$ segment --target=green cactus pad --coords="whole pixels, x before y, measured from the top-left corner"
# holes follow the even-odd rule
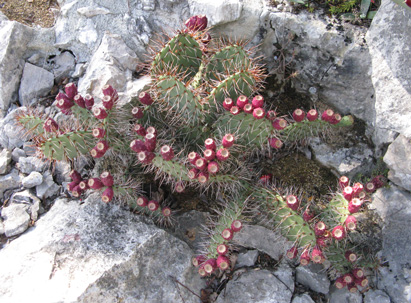
[[[196,40],[187,33],[180,33],[171,39],[156,56],[151,66],[151,76],[168,74],[172,72],[180,73],[185,75],[184,78],[193,78],[197,73],[201,64],[202,58],[202,52],[199,45]]]
[[[175,160],[167,161],[162,158],[162,156],[156,155],[154,159],[152,161],[152,165],[161,170],[161,172],[165,173],[173,177],[177,180],[180,181],[180,180],[185,181],[192,181],[187,177],[188,172],[187,168],[183,165],[176,161]]]
[[[17,117],[19,123],[29,132],[35,136],[42,134],[44,131],[43,126],[46,120],[36,115],[24,114]]]
[[[348,205],[349,201],[347,201],[341,193],[337,193],[331,200],[328,204],[325,211],[322,219],[326,225],[332,228],[337,225],[339,224],[343,224],[348,216],[351,214],[348,210]]]

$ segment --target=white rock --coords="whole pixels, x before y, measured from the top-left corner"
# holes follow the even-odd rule
[[[304,293],[304,294],[296,296],[295,296],[291,302],[292,303],[315,303],[310,296],[306,293]]]
[[[99,15],[105,15],[110,13],[110,10],[107,9],[103,7],[96,7],[89,6],[85,7],[82,7],[77,9],[77,12],[82,15],[88,18],[90,18]]]
[[[21,179],[17,170],[16,169],[12,169],[11,173],[8,174],[3,176],[0,176],[0,200],[1,198],[2,200],[4,191],[11,189],[17,188],[21,186]]]
[[[69,52],[66,51],[58,55],[54,58],[53,58],[51,63],[53,67],[53,71],[56,83],[57,82],[61,80],[61,79],[65,77],[69,77],[72,71],[74,70],[75,66],[75,59],[73,55]]]
[[[377,303],[375,302],[382,303],[390,303],[391,301],[388,295],[384,292],[380,290],[373,290],[371,289],[365,293],[364,299],[364,303]]]
[[[310,264],[307,266],[298,266],[296,272],[296,280],[297,282],[306,286],[315,291],[320,293],[327,294],[329,291],[330,286],[330,282],[327,276],[326,270],[324,269],[322,265],[316,264]]]
[[[12,160],[16,162],[18,162],[20,157],[26,157],[26,154],[23,149],[18,148],[14,148],[12,152]]]
[[[362,303],[363,301],[362,295],[358,291],[354,293],[349,292],[347,288],[340,289],[336,289],[334,285],[330,290],[330,294],[329,292],[330,297],[329,302],[332,303],[341,303],[345,302],[354,303]]]
[[[93,21],[89,19],[88,19],[85,24],[83,28],[79,34],[78,39],[81,43],[91,46],[92,45],[97,41],[98,37],[98,33],[95,26]]]
[[[6,236],[11,237],[23,233],[28,227],[30,220],[30,215],[27,213],[25,205],[14,204],[9,206],[2,209],[1,214],[4,220],[3,225],[4,223],[4,231]]]
[[[26,63],[24,66],[23,73],[19,90],[19,100],[20,104],[24,106],[31,105],[40,98],[45,96],[45,95],[49,94],[54,84],[54,75],[48,71],[42,68],[36,66],[29,63]]]
[[[240,18],[243,6],[242,1],[238,0],[189,0],[190,14],[191,16],[198,15],[206,15],[208,19],[209,25],[213,26],[227,23],[235,21]]]
[[[30,174],[22,179],[22,185],[26,188],[31,188],[41,184],[43,181],[43,175],[38,172],[31,172]]]
[[[253,266],[257,260],[259,253],[257,250],[250,250],[244,253],[239,253],[238,256],[237,260],[236,265],[237,268],[247,266]]]
[[[39,172],[43,172],[46,168],[47,167],[47,163],[41,159],[40,159],[36,157],[32,156],[30,157],[20,157],[18,162],[16,166],[22,173],[29,174],[33,171]]]
[[[36,194],[39,198],[43,199],[51,197],[55,195],[59,192],[60,188],[54,181],[52,176],[50,172],[46,171],[43,176],[43,182],[40,184],[36,186]]]
[[[10,150],[4,149],[0,152],[0,175],[6,174],[9,170],[9,165],[10,163],[12,158]]]

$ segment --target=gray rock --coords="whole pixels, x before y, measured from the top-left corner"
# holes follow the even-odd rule
[[[190,14],[191,16],[198,15],[206,15],[208,19],[209,25],[214,26],[236,21],[240,18],[243,7],[242,1],[236,0],[223,0],[218,2],[218,3],[205,0],[189,0]]]
[[[276,260],[280,260],[283,255],[285,254],[286,250],[292,246],[291,243],[288,243],[287,239],[278,232],[274,232],[264,227],[260,226],[247,226],[247,225],[242,228],[242,230],[234,235],[233,241],[240,245],[244,247],[254,248],[267,254],[271,257]]]
[[[391,301],[388,295],[384,292],[380,290],[373,290],[371,289],[365,293],[364,299],[364,303],[377,303],[375,302],[382,303],[390,303]]]
[[[326,271],[322,265],[318,264],[310,264],[307,266],[298,266],[296,272],[296,281],[299,283],[304,285],[317,292],[325,294],[329,293],[330,283]]]
[[[43,199],[51,197],[59,193],[60,187],[55,183],[51,174],[49,171],[46,171],[43,176],[43,182],[37,186],[36,187],[36,195],[41,199]]]
[[[11,158],[11,153],[9,150],[5,149],[3,149],[0,153],[0,175],[8,173],[9,169],[9,165],[11,161],[12,157]]]
[[[20,157],[26,157],[26,154],[24,150],[19,148],[14,148],[12,152],[12,160],[16,162],[18,162]]]
[[[347,288],[339,289],[338,289],[334,286],[330,288],[329,299],[329,303],[362,303],[363,301],[362,295],[358,291],[354,293],[349,292]]]
[[[49,94],[54,84],[54,78],[53,74],[46,70],[42,68],[36,66],[29,63],[25,63],[23,73],[19,90],[19,101],[21,105],[25,106],[29,105],[33,105],[39,98],[43,97],[48,94]]]
[[[251,302],[256,303],[290,303],[294,289],[294,283],[292,277],[292,272],[289,268],[285,269],[281,268],[274,272],[267,270],[250,270],[231,280],[227,284],[225,289],[221,292],[216,301],[216,303],[247,303]]]
[[[380,188],[373,196],[372,207],[376,209],[377,212],[384,221],[384,225],[382,230],[383,242],[383,255],[387,260],[391,270],[399,275],[402,273],[402,268],[409,266],[409,260],[411,260],[411,253],[409,249],[409,243],[411,243],[411,231],[407,228],[403,228],[408,225],[411,219],[411,193],[401,190],[395,186],[391,186],[390,188]]]
[[[31,172],[30,174],[22,179],[22,185],[26,188],[31,188],[41,184],[43,181],[43,175],[38,172]]]
[[[253,266],[257,260],[259,253],[257,250],[250,250],[244,253],[239,253],[238,256],[236,264],[236,267]]]
[[[411,191],[411,164],[409,160],[409,156],[411,153],[411,139],[408,138],[402,135],[399,135],[394,142],[390,144],[386,153],[384,157],[384,161],[387,165],[390,170],[388,177],[391,181],[400,186],[410,191]]]
[[[99,7],[88,6],[86,7],[82,7],[77,9],[77,12],[81,15],[86,16],[84,17],[90,18],[99,15],[105,15],[110,13],[110,10],[106,9],[107,8]]]
[[[58,184],[61,184],[66,181],[70,181],[71,183],[71,179],[69,176],[71,169],[70,163],[59,161],[60,162],[56,162],[54,168],[54,175],[55,179]]]
[[[0,199],[2,199],[5,191],[11,189],[18,188],[22,185],[21,180],[21,179],[17,170],[16,169],[12,169],[11,173],[8,174],[3,176],[0,176]]]
[[[315,303],[310,296],[306,293],[304,293],[304,294],[296,296],[295,296],[291,302],[292,303]]]
[[[65,77],[69,77],[72,72],[74,71],[75,67],[75,59],[73,55],[69,52],[65,52],[61,53],[51,60],[51,63],[53,67],[53,72],[56,83]]]
[[[313,139],[310,143],[316,160],[320,162],[323,165],[337,172],[341,175],[344,175],[351,178],[360,172],[364,174],[371,169],[373,152],[364,143],[360,143],[353,147],[349,148],[340,148],[336,150],[324,143],[323,143],[318,139]]]
[[[0,145],[9,150],[11,150],[17,147],[22,147],[24,141],[22,128],[17,123],[15,117],[26,109],[21,107],[11,111],[6,117],[0,120],[0,129],[2,130],[0,133]]]
[[[399,133],[411,139],[411,104],[409,101],[411,97],[411,76],[409,72],[411,65],[411,57],[403,55],[404,49],[411,45],[411,32],[403,29],[409,27],[409,21],[411,18],[411,11],[399,6],[391,1],[387,0],[383,0],[373,21],[367,33],[366,38],[372,60],[370,67],[373,85],[375,90],[375,128],[379,129],[394,131]],[[380,131],[379,136],[383,135]]]
[[[116,206],[103,204],[98,195],[92,195],[83,203],[61,199],[56,200],[50,211],[36,222],[36,227],[9,244],[0,251],[1,282],[0,295],[5,302],[28,302],[33,297],[42,302],[115,302],[121,297],[126,302],[179,302],[182,296],[187,303],[198,302],[198,298],[182,287],[177,288],[170,275],[196,293],[200,293],[200,289],[204,287],[204,282],[191,266],[192,252],[185,243],[180,241],[150,223],[146,220]],[[25,291],[20,291],[23,286]]]
[[[16,166],[21,172],[25,174],[29,174],[34,171],[39,172],[43,172],[47,167],[47,163],[40,159],[36,157],[30,156],[32,157],[21,157],[18,162]]]
[[[3,220],[2,220],[0,216],[0,235],[3,235],[5,232]]]
[[[177,222],[174,235],[180,239],[184,241],[195,251],[199,251],[201,247],[205,240],[205,238],[202,232],[202,228],[206,222],[206,214],[201,212],[195,211],[192,211],[179,215],[176,219]]]
[[[72,75],[73,78],[79,78],[83,76],[86,71],[86,69],[88,65],[85,63],[78,63],[80,64],[76,64],[75,69]]]
[[[378,288],[385,290],[391,299],[392,302],[397,303],[407,303],[411,302],[411,279],[405,277],[404,272],[392,272],[389,268],[385,267],[380,267],[379,270]],[[387,300],[384,297],[383,300]]]

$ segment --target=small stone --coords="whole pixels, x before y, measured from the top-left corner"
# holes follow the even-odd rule
[[[68,53],[67,51],[60,54],[54,58],[52,63],[55,80],[57,82],[64,78],[65,77],[69,77],[72,71],[74,70],[75,66],[75,59],[73,55],[69,52]]]
[[[298,266],[296,272],[296,280],[297,282],[306,286],[315,291],[320,293],[327,294],[329,291],[330,286],[330,282],[327,276],[327,274],[322,265],[318,264],[310,264],[307,266]]]
[[[21,172],[25,174],[29,174],[33,171],[42,172],[46,169],[47,165],[48,164],[44,162],[40,159],[36,157],[23,157],[19,158],[19,162],[17,163],[17,167]]]
[[[299,295],[294,297],[291,303],[315,303],[311,297],[306,293]]]
[[[30,221],[30,215],[26,211],[26,206],[24,205],[14,204],[9,206],[2,209],[1,215],[4,219],[4,229],[6,237],[11,237],[23,233],[27,229]]]
[[[41,184],[43,181],[43,176],[38,172],[31,172],[30,174],[22,179],[22,185],[26,188],[31,188]]]
[[[55,195],[59,192],[60,188],[54,181],[52,176],[50,172],[46,171],[43,176],[43,182],[39,185],[36,188],[36,195],[41,199],[43,199],[51,197]]]
[[[54,84],[54,75],[48,71],[42,68],[36,66],[29,63],[26,63],[23,70],[23,75],[21,81],[19,92],[19,101],[22,106],[31,105],[41,97],[43,97],[48,94],[51,90]]]
[[[358,291],[354,293],[349,292],[347,288],[339,289],[338,289],[334,286],[332,286],[329,294],[330,296],[329,303],[362,303],[362,295]]]
[[[0,176],[0,200],[1,198],[2,200],[4,191],[11,189],[17,188],[21,186],[21,179],[17,170],[16,169],[12,169],[11,173],[8,174],[3,176]]]
[[[17,124],[15,117],[25,110],[24,106],[11,111],[4,119],[0,119],[0,145],[7,149],[11,150],[16,147],[20,147],[23,145],[24,141],[22,134],[21,126]]]
[[[409,161],[409,156],[411,153],[411,139],[408,138],[402,135],[399,135],[394,142],[390,144],[386,153],[383,159],[386,164],[390,170],[388,176],[391,181],[409,191],[411,190],[411,161]]]
[[[20,157],[26,157],[26,154],[24,150],[16,147],[12,152],[12,159],[14,162],[18,162]]]
[[[12,157],[11,158],[11,153],[9,150],[5,149],[3,149],[0,153],[0,175],[5,174],[9,171],[9,165],[11,161]]]
[[[389,297],[384,291],[380,290],[373,290],[371,289],[365,293],[364,299],[364,303],[377,303],[375,302],[382,303],[390,303],[391,301]]]
[[[79,78],[83,76],[86,70],[87,66],[87,64],[85,63],[78,63],[77,65],[76,63],[75,69],[72,75],[73,78]]]
[[[96,7],[88,6],[86,7],[82,7],[77,9],[77,12],[81,15],[86,16],[84,17],[90,18],[99,15],[105,15],[110,13],[111,12],[107,9],[102,7]]]
[[[244,253],[240,253],[239,252],[237,261],[236,266],[237,267],[253,266],[257,260],[259,254],[257,250],[251,250]]]

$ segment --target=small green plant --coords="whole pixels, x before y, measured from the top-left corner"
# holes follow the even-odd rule
[[[251,206],[270,217],[273,228],[279,228],[286,237],[294,243],[287,255],[292,259],[299,253],[302,266],[310,262],[321,263],[327,258],[341,274],[351,273],[359,281],[345,279],[343,284],[352,287],[353,282],[363,286],[367,281],[357,268],[368,265],[368,257],[361,252],[347,234],[359,232],[354,214],[370,199],[366,192],[375,190],[367,185],[364,191],[360,183],[350,186],[347,178],[340,179],[341,189],[328,201],[315,204],[291,192],[285,193],[271,185],[270,176],[260,176],[259,168],[252,163],[259,150],[279,150],[285,145],[293,145],[314,136],[326,135],[334,129],[347,127],[353,124],[352,116],[343,117],[329,108],[320,114],[314,108],[306,112],[296,108],[291,117],[281,116],[269,108],[258,90],[262,88],[265,77],[264,70],[244,44],[213,38],[207,30],[207,17],[195,16],[186,21],[186,27],[160,44],[146,70],[152,81],[149,88],[124,106],[119,105],[117,92],[109,84],[103,87],[101,102],[89,95],[81,96],[74,84],[68,84],[56,98],[56,106],[68,117],[64,123],[59,124],[50,117],[39,116],[31,110],[17,117],[21,125],[32,133],[39,155],[50,160],[74,160],[80,155],[89,155],[95,159],[97,176],[85,178],[74,169],[70,175],[72,181],[67,187],[75,198],[90,190],[100,192],[103,202],[119,201],[127,203],[131,209],[150,216],[163,224],[172,224],[172,209],[162,202],[142,195],[139,189],[141,183],[154,182],[153,177],[173,190],[177,195],[189,189],[196,191],[207,191],[216,196],[223,196],[227,202],[219,213],[219,218],[209,227],[210,239],[193,263],[199,267],[199,273],[204,276],[212,274],[215,270],[229,270],[230,239],[243,227],[244,210]]]

